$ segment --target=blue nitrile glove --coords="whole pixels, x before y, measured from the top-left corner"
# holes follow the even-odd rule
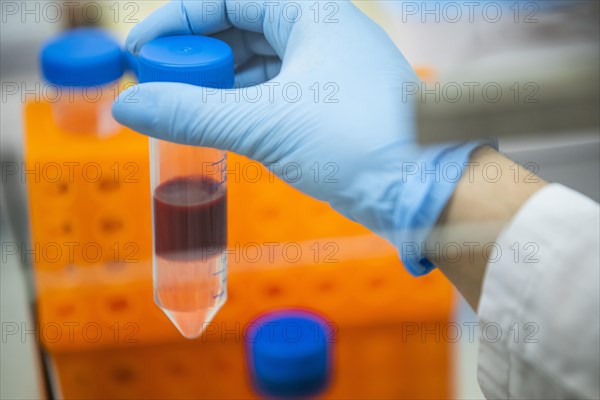
[[[298,189],[328,203],[338,211],[391,241],[399,250],[405,266],[415,275],[426,274],[433,266],[421,257],[421,247],[453,192],[457,180],[455,166],[466,164],[470,154],[480,143],[457,143],[423,147],[416,144],[413,99],[405,94],[405,84],[419,82],[409,64],[384,31],[348,1],[318,2],[194,0],[168,3],[134,28],[127,39],[127,49],[136,54],[144,44],[159,36],[182,34],[212,35],[229,43],[234,49],[237,89],[218,90],[173,83],[146,83],[122,93],[112,111],[119,122],[149,136],[175,142],[230,150],[261,162]],[[255,88],[240,89],[259,83]]]

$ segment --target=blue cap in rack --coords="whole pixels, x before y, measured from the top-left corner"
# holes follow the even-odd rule
[[[124,74],[124,65],[122,51],[117,41],[109,34],[101,29],[93,28],[78,28],[64,33],[48,41],[43,47],[41,53],[41,67],[43,76],[48,82],[62,86],[77,86],[75,87],[102,85],[118,80]]]
[[[138,71],[140,83],[151,82],[177,82],[200,86],[225,89],[233,87],[234,79],[234,61],[232,49],[224,42],[207,36],[180,35],[182,36],[169,36],[156,39],[143,46],[139,54],[139,62]]]
[[[283,310],[267,314],[255,321],[253,325],[257,328],[254,335],[251,330],[245,337],[247,350],[247,355],[253,380],[257,390],[264,396],[277,398],[286,397],[291,398],[316,396],[326,388],[329,381],[331,365],[331,350],[325,321],[317,315],[309,312],[298,310]]]

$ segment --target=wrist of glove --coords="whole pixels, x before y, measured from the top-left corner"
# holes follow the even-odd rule
[[[393,217],[394,225],[389,240],[397,247],[403,264],[412,275],[417,276],[425,275],[435,268],[434,264],[426,258],[427,249],[425,243],[450,199],[460,179],[468,179],[469,160],[473,151],[482,146],[496,146],[493,140],[479,141],[455,144],[435,145],[424,149],[421,158],[415,163],[407,163],[402,172],[403,188],[398,198],[398,204]]]

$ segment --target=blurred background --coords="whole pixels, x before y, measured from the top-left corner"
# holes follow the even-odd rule
[[[150,259],[147,140],[125,129],[107,141],[75,140],[55,126],[44,97],[38,57],[43,42],[66,30],[83,26],[102,27],[122,42],[131,28],[164,1],[1,1],[0,76],[2,87],[0,139],[2,170],[1,195],[1,320],[2,324],[0,398],[253,398],[261,396],[245,345],[248,323],[282,309],[304,310],[329,328],[322,351],[330,357],[317,398],[482,398],[476,379],[478,332],[476,315],[438,272],[416,279],[407,275],[390,245],[327,207],[264,175],[259,182],[230,181],[229,240],[231,246],[275,243],[300,247],[303,256],[290,262],[285,256],[273,259],[230,259],[228,302],[201,339],[185,341],[153,304]],[[491,108],[472,106],[473,112],[504,114],[495,127],[482,127],[467,113],[459,120],[446,117],[449,106],[462,111],[469,105],[441,101],[431,107],[422,104],[420,138],[424,142],[435,142],[438,123],[459,135],[488,134],[499,137],[501,150],[547,180],[571,187],[598,201],[600,197],[600,139],[598,129],[598,2],[592,1],[487,2],[422,2],[375,0],[354,3],[383,27],[425,82],[496,82],[506,90],[517,82],[521,96],[538,96],[534,106],[511,100]],[[108,174],[116,161],[121,168],[131,162],[139,168],[136,182],[128,185],[120,179],[113,185],[74,179],[67,182],[45,180],[44,170],[52,164],[95,163]],[[136,243],[136,263],[127,263],[123,256],[76,261],[38,256],[56,243],[98,243],[110,255],[113,244]],[[525,111],[536,112],[535,122],[522,127],[513,116]],[[335,248],[334,263],[326,257],[313,257],[315,245],[323,252]],[[246,159],[230,154],[230,164],[249,165]],[[131,73],[123,81],[136,81]]]

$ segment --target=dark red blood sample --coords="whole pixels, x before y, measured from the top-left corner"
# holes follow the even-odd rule
[[[226,248],[227,234],[227,204],[225,186],[209,178],[203,177],[181,177],[164,182],[155,189],[154,196],[154,217],[155,251],[157,256],[173,260],[194,260],[199,259],[206,261],[209,257],[217,255]]]

